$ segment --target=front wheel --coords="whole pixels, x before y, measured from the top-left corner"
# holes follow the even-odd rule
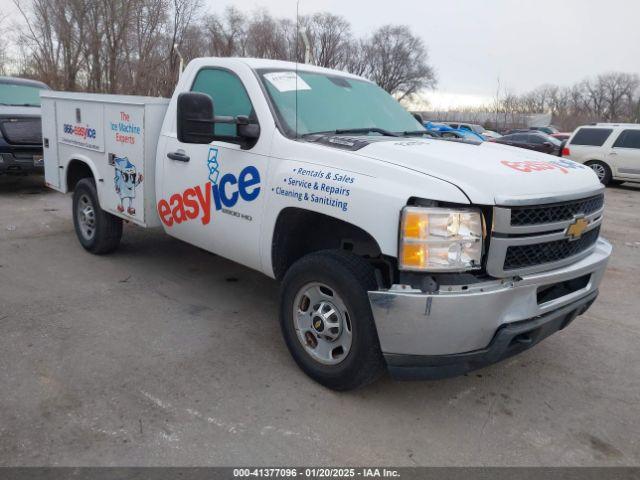
[[[75,231],[79,241],[84,248],[94,254],[103,254],[111,252],[118,247],[122,234],[122,219],[103,211],[100,206],[94,181],[88,178],[84,178],[78,182],[73,194],[73,216]]]
[[[297,363],[304,372],[322,385],[335,390],[349,390],[363,386],[376,380],[385,370],[367,291],[378,289],[373,269],[364,259],[347,252],[336,250],[327,250],[307,255],[293,265],[288,271],[282,283],[280,312],[281,326],[285,341],[290,352]]]
[[[610,184],[612,180],[612,174],[611,170],[609,166],[603,162],[596,160],[585,162],[585,165],[591,168],[597,176],[601,183],[606,186]]]

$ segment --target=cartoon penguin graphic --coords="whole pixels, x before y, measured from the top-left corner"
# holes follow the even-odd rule
[[[113,163],[115,170],[115,176],[114,181],[115,189],[120,198],[120,205],[116,206],[119,212],[125,212],[124,200],[128,198],[128,206],[126,210],[129,215],[135,215],[135,210],[132,204],[135,194],[135,189],[143,180],[143,174],[136,174],[136,167],[129,161],[127,157],[113,157]]]

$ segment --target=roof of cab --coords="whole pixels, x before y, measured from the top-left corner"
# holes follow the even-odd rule
[[[265,69],[278,69],[296,71],[320,73],[345,77],[370,82],[370,80],[364,78],[350,73],[338,70],[326,68],[308,64],[277,60],[257,58],[237,57],[202,57],[192,60],[193,63],[198,63],[203,66],[208,63],[215,62],[225,64],[242,63],[248,66],[254,70]]]
[[[0,84],[9,84],[31,86],[39,88],[49,89],[49,86],[42,82],[35,80],[28,79],[16,77],[4,76],[0,76]]]

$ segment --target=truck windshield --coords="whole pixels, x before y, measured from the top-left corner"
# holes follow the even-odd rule
[[[280,121],[289,136],[293,137],[315,133],[335,132],[337,130],[360,130],[364,132],[369,129],[399,133],[410,131],[424,130],[423,126],[390,95],[378,86],[370,82],[347,77],[314,72],[282,70],[259,70],[259,76],[274,106]]]
[[[40,94],[41,88],[29,85],[24,85],[12,83],[0,83],[0,105],[11,106],[29,106],[40,107]]]

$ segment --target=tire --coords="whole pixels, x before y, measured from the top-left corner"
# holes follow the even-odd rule
[[[367,292],[378,288],[373,269],[368,262],[353,254],[338,250],[326,250],[307,255],[290,267],[282,282],[280,300],[280,319],[282,332],[289,351],[300,368],[315,381],[333,390],[344,391],[361,387],[378,379],[385,370],[385,364],[381,351]],[[320,332],[316,329],[322,310],[328,305],[333,305],[336,314],[327,318]],[[337,336],[334,340],[327,340],[325,334]],[[308,327],[303,328],[299,322],[308,323]],[[328,350],[328,355],[322,356]]]
[[[85,178],[78,182],[73,194],[73,218],[75,231],[79,241],[86,250],[95,254],[104,254],[112,252],[118,247],[122,234],[122,219],[108,213],[100,208],[96,188],[93,179]]]
[[[610,184],[612,180],[612,173],[610,167],[606,163],[596,160],[594,160],[585,162],[585,165],[590,167],[598,177],[601,183],[606,186]]]

